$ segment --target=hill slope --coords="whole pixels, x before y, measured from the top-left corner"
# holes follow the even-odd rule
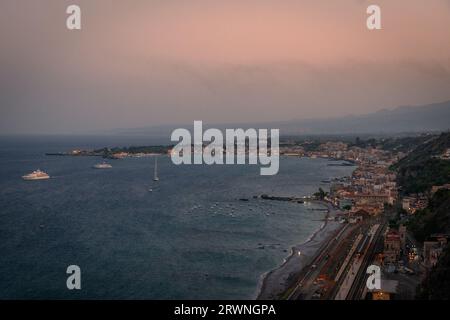
[[[418,146],[407,156],[399,161],[393,168],[397,170],[398,174],[397,182],[401,187],[401,191],[406,194],[413,193],[424,192],[428,190],[434,185],[440,185],[450,183],[450,160],[444,160],[437,158],[441,155],[450,147],[450,132],[445,132],[435,138],[432,138],[426,142]]]
[[[377,133],[381,132],[386,133],[411,132],[438,131],[444,131],[450,129],[450,101],[421,106],[407,107],[409,106],[399,107],[392,110],[384,110],[374,113],[365,115],[349,117],[343,117],[331,119],[302,120],[295,123],[291,122],[287,124],[286,129],[295,130],[300,130],[305,133]]]

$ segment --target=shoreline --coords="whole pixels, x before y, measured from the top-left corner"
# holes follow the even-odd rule
[[[335,216],[336,210],[328,201],[318,200],[312,202],[326,206],[328,210],[324,216],[325,220],[318,229],[314,231],[308,239],[297,245],[292,246],[290,254],[283,260],[282,264],[272,270],[262,274],[260,277],[254,298],[258,300],[268,300],[279,299],[281,294],[287,291],[292,285],[297,275],[303,271],[319,253],[324,244],[329,242],[336,233],[343,226],[335,221],[329,221],[328,218]]]
[[[314,231],[308,239],[302,243],[292,246],[290,254],[283,261],[278,267],[262,274],[259,279],[254,299],[259,300],[275,300],[280,299],[282,294],[286,293],[289,288],[294,284],[298,275],[319,255],[322,248],[333,239],[338,232],[345,227],[335,220],[327,220],[331,217],[335,217],[339,210],[326,200],[313,200],[309,202],[317,203],[325,206],[327,211],[324,217],[324,221],[318,229]],[[358,165],[351,161],[357,169]]]

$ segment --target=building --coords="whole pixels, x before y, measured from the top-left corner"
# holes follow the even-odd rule
[[[376,216],[382,213],[383,211],[383,205],[371,205],[363,204],[359,204],[352,207],[351,212],[352,213],[354,214],[362,210],[363,211],[367,212],[370,216]]]
[[[393,280],[383,280],[382,278],[381,283],[381,288],[379,289],[373,289],[368,291],[371,293],[372,300],[390,300],[395,299],[395,295],[397,294],[398,282],[399,281]]]
[[[439,157],[444,160],[449,160],[450,158],[450,148],[447,148],[445,152]]]
[[[446,190],[450,189],[450,184],[444,184],[446,185],[436,186],[432,186],[431,191],[432,195],[433,194],[442,189],[448,189]]]
[[[393,263],[397,263],[400,257],[402,245],[402,242],[400,234],[397,230],[389,229],[388,229],[385,235],[384,240],[384,252],[383,250],[384,262],[386,264]]]
[[[408,212],[411,210],[412,202],[413,202],[413,198],[409,197],[404,197],[402,200],[402,209]]]
[[[428,205],[428,200],[426,197],[422,196],[412,196],[408,197],[404,197],[402,200],[402,208],[407,212],[410,214],[414,214],[417,210],[421,210],[425,209]]]
[[[399,228],[399,233],[401,244],[402,251],[403,250],[405,250],[406,242],[406,237],[407,231],[406,226],[402,225],[400,225]]]
[[[379,205],[380,204],[393,204],[393,200],[389,198],[392,198],[387,194],[355,194],[354,197],[356,203],[359,204]]]
[[[125,152],[117,152],[119,153],[115,153],[114,152],[113,157],[117,159],[121,159],[129,156],[129,154]]]
[[[442,235],[433,235],[427,239],[424,243],[423,255],[424,259],[424,265],[429,268],[430,268],[436,265],[441,255],[447,244],[449,236],[447,235]]]

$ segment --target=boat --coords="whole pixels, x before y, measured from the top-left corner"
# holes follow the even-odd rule
[[[109,164],[105,162],[102,162],[102,163],[94,165],[93,168],[98,169],[108,169],[112,168],[112,165]]]
[[[23,176],[21,177],[25,180],[42,180],[49,179],[50,177],[48,174],[38,169],[38,170],[32,172],[32,173]]]
[[[155,157],[155,161],[154,172],[154,176],[153,181],[159,181],[159,178],[157,174],[157,157]]]

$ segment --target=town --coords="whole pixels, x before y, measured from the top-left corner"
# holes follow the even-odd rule
[[[322,181],[327,186],[310,196],[284,197],[261,195],[253,196],[265,200],[302,202],[316,201],[327,205],[325,221],[333,221],[340,225],[310,261],[307,267],[288,275],[286,283],[279,291],[261,294],[259,298],[278,299],[329,299],[344,300],[367,299],[416,299],[422,285],[444,254],[449,238],[450,223],[442,216],[443,223],[437,229],[429,216],[435,214],[436,208],[450,202],[450,179],[449,175],[450,145],[450,132],[440,134],[426,134],[410,137],[370,139],[327,137],[302,138],[282,137],[276,155],[282,157],[303,157],[329,159],[329,166],[354,166],[351,176]],[[160,155],[172,156],[175,148],[171,145],[134,147],[108,148],[93,150],[73,150],[69,152],[48,155],[83,156],[100,156],[111,159]],[[369,290],[365,284],[369,275],[365,272],[371,265],[380,266],[382,273],[381,288]],[[250,147],[247,140],[244,149],[240,150],[241,154],[250,155]],[[202,143],[202,151],[209,147]],[[226,145],[222,151],[226,155]],[[240,151],[235,148],[235,155]]]
[[[414,137],[413,147],[402,147],[402,143],[410,144],[410,138],[396,141],[392,147],[392,141],[373,141],[369,144],[363,143],[357,139],[356,143],[339,141],[306,142],[298,143],[289,142],[280,145],[280,154],[287,156],[302,156],[344,161],[339,165],[355,165],[356,167],[351,176],[330,181],[329,193],[321,189],[314,196],[319,200],[327,201],[335,210],[334,219],[342,224],[330,241],[325,244],[306,268],[296,275],[291,275],[292,281],[285,291],[270,297],[278,299],[333,299],[337,300],[360,299],[386,300],[393,299],[413,299],[418,297],[418,288],[437,264],[445,251],[449,237],[449,233],[439,233],[421,234],[418,229],[424,228],[423,221],[415,221],[422,217],[439,192],[444,193],[441,198],[448,202],[450,185],[445,174],[435,177],[428,175],[428,184],[412,187],[414,179],[407,179],[409,185],[398,184],[405,179],[402,165],[407,167],[414,158],[427,157],[426,161],[435,161],[445,168],[449,168],[450,140],[449,132],[441,135]],[[371,265],[380,266],[382,271],[381,288],[370,290],[366,287],[367,269]],[[424,147],[434,151],[417,155],[415,144],[424,142]],[[448,182],[440,185],[433,185],[434,180]],[[414,177],[420,181],[420,174]],[[333,161],[330,165],[336,165]]]

